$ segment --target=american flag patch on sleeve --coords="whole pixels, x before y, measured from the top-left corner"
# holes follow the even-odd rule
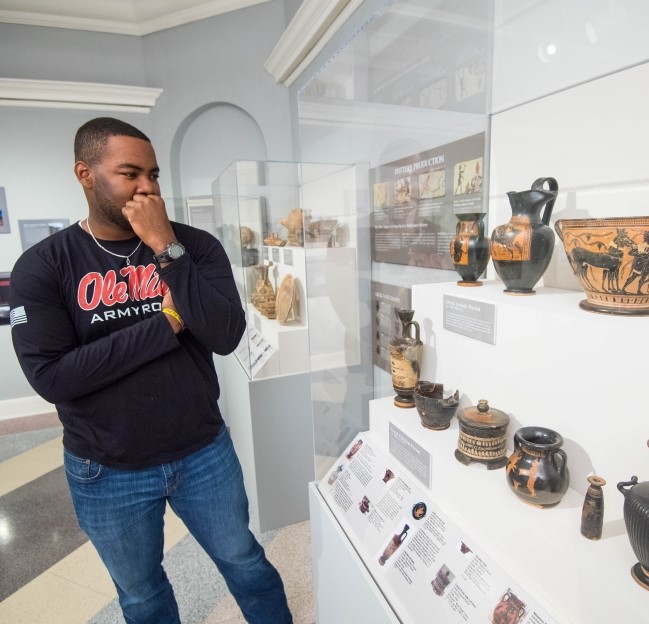
[[[12,328],[18,324],[27,323],[27,317],[26,312],[24,306],[20,306],[15,308],[10,311],[10,324]]]

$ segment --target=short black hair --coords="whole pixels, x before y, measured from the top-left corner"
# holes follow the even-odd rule
[[[74,150],[75,161],[82,161],[89,165],[94,165],[100,162],[103,152],[110,136],[127,136],[140,139],[151,143],[150,139],[142,132],[130,124],[115,118],[107,117],[101,117],[90,120],[80,127],[75,135]]]

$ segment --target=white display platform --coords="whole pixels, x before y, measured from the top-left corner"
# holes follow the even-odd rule
[[[221,359],[219,366],[219,379],[224,391],[219,402],[241,463],[250,506],[250,515],[264,532],[308,519],[308,497],[307,486],[314,478],[314,460],[313,423],[309,413],[311,399],[308,373],[303,373],[251,380],[233,354]],[[291,453],[284,452],[290,442]]]
[[[511,421],[508,432],[509,448],[513,448],[513,433],[522,426],[538,425],[557,430],[563,437],[574,489],[583,494],[588,486],[586,476],[594,472],[608,481],[603,491],[611,509],[622,505],[622,497],[614,487],[634,474],[649,480],[648,432],[645,415],[647,366],[646,355],[649,351],[649,317],[621,317],[583,311],[577,304],[586,297],[580,292],[550,288],[537,288],[534,296],[505,295],[501,282],[492,281],[476,288],[457,287],[455,282],[413,286],[412,304],[424,344],[421,378],[460,389],[461,406],[476,405],[479,399],[487,399],[492,406],[509,414]],[[495,310],[495,344],[490,344],[444,329],[444,303],[449,297],[460,298],[473,307],[492,306]]]
[[[425,346],[421,377],[460,389],[462,409],[483,399],[511,416],[508,438],[510,452],[514,432],[521,426],[536,425],[554,428],[564,436],[572,484],[559,506],[542,510],[523,503],[509,490],[504,469],[489,471],[482,464],[463,465],[453,457],[459,433],[456,418],[447,431],[435,432],[422,427],[417,411],[395,408],[391,397],[370,402],[370,431],[358,435],[389,460],[389,465],[371,468],[372,455],[363,459],[364,471],[355,470],[348,486],[353,506],[323,478],[319,485],[331,521],[340,525],[342,536],[314,536],[314,540],[343,539],[357,552],[353,565],[370,573],[401,623],[419,622],[415,603],[426,600],[432,622],[489,622],[481,605],[461,586],[466,597],[464,614],[441,609],[439,600],[422,580],[426,574],[432,577],[442,561],[435,560],[424,570],[408,571],[406,557],[390,575],[376,564],[377,532],[361,527],[377,524],[359,511],[360,489],[366,484],[371,504],[377,505],[376,475],[371,472],[391,468],[414,494],[407,494],[392,526],[382,527],[379,536],[382,540],[406,518],[407,509],[418,492],[445,521],[449,535],[460,534],[487,565],[489,590],[489,600],[509,586],[529,607],[519,624],[641,622],[647,619],[649,594],[631,578],[630,569],[636,561],[623,523],[623,497],[615,487],[636,473],[641,481],[649,478],[645,419],[642,396],[646,368],[642,362],[649,340],[649,318],[627,318],[589,313],[578,308],[582,293],[540,287],[534,297],[505,296],[501,283],[486,283],[482,288],[464,289],[452,283],[413,286],[413,306]],[[483,324],[493,325],[494,345],[444,328],[444,310],[451,297],[457,314],[457,297],[473,309],[492,306]],[[608,481],[604,489],[605,513],[602,540],[592,542],[580,535],[581,512],[588,475],[594,472]],[[421,587],[414,592],[402,582],[407,572]],[[348,561],[339,577],[328,583],[344,585]],[[455,576],[467,584],[471,579],[449,565]],[[391,444],[397,436],[402,441],[401,451]],[[351,464],[343,455],[335,466]],[[407,550],[419,569],[423,565]],[[344,623],[349,619],[318,621]]]

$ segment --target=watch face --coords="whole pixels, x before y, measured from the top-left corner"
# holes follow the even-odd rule
[[[165,250],[160,254],[154,256],[157,262],[168,262],[173,261],[181,257],[185,253],[185,249],[183,245],[179,243],[174,242],[169,244]]]
[[[168,247],[168,254],[172,260],[178,259],[180,257],[184,254],[184,248],[181,244],[173,243]]]

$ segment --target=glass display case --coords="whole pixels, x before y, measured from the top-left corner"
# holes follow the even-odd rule
[[[316,447],[334,450],[330,462],[346,446],[360,420],[362,428],[368,424],[367,400],[393,394],[386,345],[399,329],[396,308],[410,308],[412,285],[456,281],[457,273],[437,260],[448,253],[449,238],[455,234],[455,216],[463,211],[483,212],[486,235],[512,216],[506,193],[528,189],[536,178],[551,175],[559,181],[559,193],[552,220],[585,216],[646,215],[649,187],[645,181],[643,143],[635,139],[647,126],[643,94],[649,47],[640,25],[647,16],[647,7],[638,0],[561,3],[556,1],[491,2],[403,0],[370,0],[356,12],[352,36],[303,81],[296,96],[301,159],[311,161],[362,163],[367,167],[366,179],[359,178],[357,237],[367,252],[360,258],[361,365],[330,379],[329,395],[346,397],[342,406],[335,400],[321,414],[340,413],[341,427],[316,419]],[[571,289],[580,289],[562,248],[558,247],[540,285]],[[466,182],[480,174],[481,186],[479,192],[455,194],[462,164]],[[431,180],[445,198],[435,197],[436,190],[421,191]],[[486,277],[497,278],[490,261]],[[397,186],[412,187],[405,195]]]
[[[455,235],[458,212],[485,212],[487,203],[491,11],[488,2],[411,2],[363,2],[363,10],[375,9],[375,13],[358,17],[363,27],[301,88],[297,97],[301,156],[304,161],[357,163],[357,202],[360,336],[361,350],[355,364],[314,378],[314,396],[327,398],[314,406],[314,416],[317,474],[321,477],[358,430],[368,427],[368,400],[393,393],[389,368],[388,344],[401,326],[395,310],[411,306],[411,287],[416,284],[449,281],[457,278],[449,257],[449,243]]]
[[[236,352],[236,357],[251,379],[265,378],[329,367],[334,357],[350,360],[349,345],[331,338],[339,335],[339,327],[353,330],[358,324],[354,310],[356,290],[348,278],[356,279],[356,240],[354,189],[355,185],[354,168],[342,165],[278,162],[234,161],[213,183],[213,201],[223,221],[222,242],[230,260],[237,287],[248,316],[248,330]],[[308,333],[311,316],[317,328],[338,318],[336,331],[328,331],[323,341],[321,331]],[[331,273],[342,266],[346,276]],[[322,296],[330,290],[336,290],[333,297]]]
[[[476,579],[464,566],[444,599],[429,598],[436,569],[422,554],[423,538],[401,481],[421,487],[414,468],[429,467],[423,488],[430,512],[450,512],[470,541],[505,569],[512,592],[531,597],[520,622],[640,621],[647,593],[628,573],[635,562],[624,527],[622,500],[614,486],[648,465],[642,411],[641,366],[609,354],[625,352],[633,361],[648,348],[644,320],[584,312],[577,303],[584,298],[558,237],[549,266],[534,297],[506,296],[490,263],[483,288],[458,288],[456,272],[432,264],[449,229],[449,220],[430,218],[430,204],[455,217],[465,205],[485,214],[487,234],[512,216],[507,193],[529,189],[535,179],[552,175],[560,184],[552,220],[646,215],[649,197],[643,136],[649,131],[645,102],[649,73],[648,6],[638,0],[561,2],[557,0],[491,1],[368,0],[356,11],[339,43],[297,87],[301,158],[365,164],[367,177],[359,182],[358,240],[365,242],[366,255],[360,259],[361,363],[325,380],[328,402],[313,411],[318,485],[312,488],[312,529],[320,619],[344,623],[364,618],[353,606],[361,603],[375,622],[418,621],[425,617],[447,621],[486,621],[495,611],[494,587],[469,587]],[[425,348],[420,377],[461,388],[461,408],[487,398],[512,417],[506,447],[512,450],[514,431],[522,426],[547,425],[563,434],[571,481],[567,496],[555,509],[541,511],[519,504],[508,490],[503,473],[457,463],[453,451],[459,437],[456,421],[444,433],[423,429],[417,411],[395,408],[388,372],[375,360],[397,329],[395,308],[413,306]],[[588,475],[595,472],[609,482],[603,539],[594,543],[578,533]],[[447,328],[449,306],[457,299],[495,311],[488,323],[496,332],[492,343]],[[367,483],[372,457],[360,451],[353,461],[344,454],[359,438],[374,443],[401,472],[388,486],[380,477],[375,491]],[[640,289],[637,254],[647,251],[641,242],[610,253],[622,259],[620,288]],[[376,539],[402,535],[401,512],[412,530],[401,551],[383,568]],[[466,163],[464,181],[481,174],[482,190],[455,194],[459,164]],[[429,259],[410,262],[407,251],[421,259],[418,236],[426,239]],[[599,283],[607,276],[585,262],[580,268]],[[388,510],[388,491],[403,505],[399,513]],[[464,609],[474,595],[490,603]],[[461,154],[465,140],[478,147],[479,136],[483,147]],[[419,601],[426,616],[414,616],[408,610]],[[624,425],[612,423],[611,414],[625,413]],[[441,203],[435,195],[443,189],[451,201]],[[387,466],[380,462],[373,466],[381,477]],[[358,558],[368,548],[372,564]],[[340,496],[323,499],[323,490]]]
[[[360,357],[359,288],[357,220],[358,166],[280,162],[235,161],[213,183],[213,203],[223,225],[221,237],[248,320],[247,330],[234,354],[217,362],[222,393],[220,403],[241,460],[253,516],[264,531],[308,518],[308,484],[314,477],[314,442],[312,409],[316,411],[331,403],[326,384],[312,381],[335,375],[358,363]],[[291,453],[276,453],[291,439]]]

